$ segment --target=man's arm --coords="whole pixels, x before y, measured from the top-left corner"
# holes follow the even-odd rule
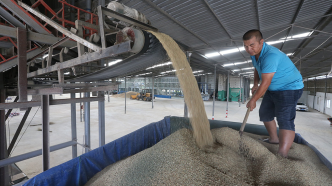
[[[256,91],[256,92],[248,103],[247,105],[247,109],[249,106],[251,111],[256,107],[256,102],[266,91],[271,83],[273,77],[275,73],[262,73],[261,75],[262,81],[260,85]]]
[[[254,94],[254,93],[258,88],[258,84],[260,80],[259,75],[256,69],[254,71],[254,84],[252,88],[252,94]]]

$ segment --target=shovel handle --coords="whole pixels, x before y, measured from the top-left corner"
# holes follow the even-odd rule
[[[250,112],[250,107],[248,107],[246,114],[240,129],[240,132],[243,132],[245,126]]]

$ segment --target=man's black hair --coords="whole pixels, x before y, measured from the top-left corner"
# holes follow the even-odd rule
[[[257,41],[261,41],[259,40],[263,39],[263,36],[261,32],[259,32],[261,31],[257,29],[253,29],[248,31],[243,35],[243,40],[246,41],[244,40],[249,40],[254,36],[256,37]]]

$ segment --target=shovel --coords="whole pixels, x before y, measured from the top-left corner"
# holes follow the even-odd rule
[[[240,136],[242,136],[243,132],[244,129],[249,115],[250,111],[250,107],[248,107],[245,117],[242,124],[239,132]]]

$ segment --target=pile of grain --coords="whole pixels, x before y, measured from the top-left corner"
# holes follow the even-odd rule
[[[107,167],[92,178],[86,185],[195,185],[332,185],[332,172],[320,162],[319,158],[315,154],[309,147],[297,144],[293,144],[290,150],[288,159],[276,156],[278,145],[274,145],[265,143],[258,139],[260,136],[244,133],[240,144],[240,137],[237,131],[228,128],[212,129],[212,133],[217,145],[207,151],[201,151],[195,144],[192,132],[187,129],[182,129],[174,133],[154,146],[128,158],[111,165]]]
[[[130,98],[131,95],[135,95],[138,93],[133,91],[129,91],[126,93],[126,97],[129,98]],[[117,94],[112,96],[112,97],[119,98],[125,98],[125,93],[120,93],[122,94]]]
[[[197,82],[192,72],[192,70],[187,60],[186,56],[175,41],[169,36],[165,34],[158,32],[149,31],[160,41],[166,51],[172,62],[173,67],[176,71],[176,74],[179,80],[181,88],[184,94],[184,99],[187,105],[190,117],[191,125],[193,128],[194,133],[194,137],[198,146],[203,149],[212,146],[214,142],[210,130],[210,125],[206,113],[203,101],[199,90],[197,84]]]

